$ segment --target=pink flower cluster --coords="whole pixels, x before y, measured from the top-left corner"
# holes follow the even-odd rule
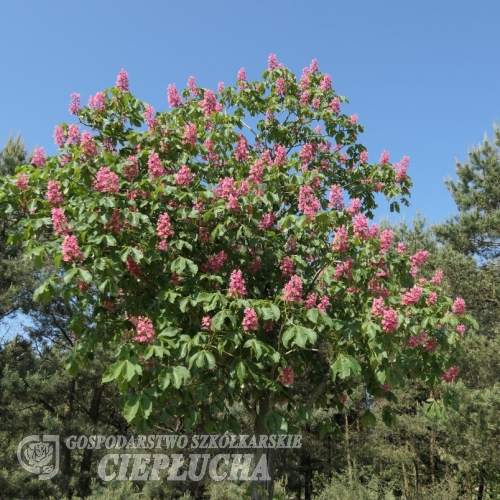
[[[71,114],[76,115],[80,112],[81,108],[80,94],[76,93],[72,93],[71,95],[71,99],[70,103],[69,110]]]
[[[316,212],[321,209],[320,203],[316,197],[313,188],[306,185],[300,186],[299,197],[299,203],[298,207],[304,214],[309,220],[314,221]]]
[[[397,246],[396,251],[399,254],[404,254],[406,251],[406,247],[404,243],[400,242],[399,242]]]
[[[130,155],[127,160],[127,164],[123,167],[123,175],[129,179],[133,179],[139,175],[138,158],[134,156]]]
[[[44,166],[46,162],[46,158],[44,148],[40,148],[36,147],[34,151],[32,161],[31,159],[31,164],[35,165],[38,169]]]
[[[275,222],[275,214],[273,213],[267,213],[266,215],[265,213],[259,224],[259,230],[264,230],[262,231],[269,229],[273,227]]]
[[[129,78],[127,73],[123,68],[119,73],[117,77],[116,85],[117,86],[115,87],[124,92],[128,92],[129,90]]]
[[[389,154],[388,152],[384,150],[381,155],[380,160],[379,158],[379,163],[383,165],[389,163]]]
[[[60,191],[60,187],[58,182],[54,180],[50,180],[48,183],[47,198],[50,204],[53,208],[59,204],[63,204],[64,200]]]
[[[398,328],[398,317],[397,313],[393,308],[389,307],[389,308],[384,309],[382,316],[382,327],[385,332],[390,333]]]
[[[165,170],[163,166],[160,161],[158,153],[154,152],[149,155],[148,162],[148,172],[151,179],[157,179],[165,174]]]
[[[235,157],[237,161],[247,161],[248,159],[248,146],[246,138],[242,135],[240,135],[236,145]]]
[[[81,139],[78,125],[74,124],[71,124],[68,129],[68,138],[67,142],[71,144],[79,144],[79,143]]]
[[[81,135],[81,143],[83,151],[83,154],[89,157],[93,157],[97,156],[98,152],[93,136],[88,131],[83,131]]]
[[[382,231],[382,232],[379,238],[380,243],[380,247],[381,253],[386,253],[386,252],[390,247],[392,242],[393,236],[393,231],[389,229]]]
[[[330,304],[330,299],[326,296],[321,297],[319,304],[317,304],[318,297],[318,293],[312,293],[311,292],[304,302],[304,306],[307,308],[316,308],[325,313],[327,309]]]
[[[63,261],[68,262],[85,258],[80,249],[76,236],[72,235],[67,235],[63,241],[62,245],[63,257]]]
[[[433,292],[429,292],[429,294],[426,300],[426,304],[429,306],[436,303],[437,301],[437,293],[432,291]]]
[[[276,87],[275,94],[278,96],[284,96],[286,92],[286,89],[285,82],[284,78],[281,77],[277,79],[276,83]]]
[[[281,373],[277,380],[287,387],[293,385],[294,374],[293,370],[291,366],[284,366]]]
[[[149,318],[143,316],[139,316],[136,327],[137,334],[134,341],[141,342],[155,342],[155,335],[154,328],[152,322]]]
[[[283,276],[289,276],[293,275],[294,271],[294,267],[292,259],[290,257],[286,257],[279,261],[280,269],[282,273]]]
[[[180,106],[182,103],[182,99],[176,88],[175,84],[171,84],[169,85],[168,86],[168,100],[169,106],[173,108],[176,107]]]
[[[409,157],[405,156],[404,156],[401,161],[400,163],[397,163],[392,166],[396,169],[396,178],[397,182],[402,182],[405,180],[408,166],[409,162]]]
[[[28,190],[28,178],[26,174],[22,174],[18,176],[16,180],[16,185],[21,191],[25,191]]]
[[[320,90],[325,91],[331,90],[332,86],[332,82],[331,77],[329,74],[325,74],[320,85]]]
[[[228,295],[229,297],[238,296],[246,296],[247,294],[245,283],[241,270],[233,270],[230,276],[230,279]]]
[[[274,149],[275,157],[273,163],[274,166],[284,166],[286,165],[287,157],[287,151],[285,146],[280,145],[276,144]],[[264,153],[262,156],[264,161]]]
[[[126,267],[127,269],[133,277],[138,278],[141,276],[141,270],[140,266],[133,258],[129,256],[127,260]]]
[[[454,378],[455,379],[459,372],[459,367],[457,366],[453,366],[447,371],[443,374],[441,375],[441,379],[444,381],[449,382],[453,382]]]
[[[175,178],[174,183],[181,186],[188,186],[190,182],[191,178],[191,173],[190,169],[186,165],[182,165],[181,169],[180,169]]]
[[[350,201],[350,202],[346,210],[346,212],[352,216],[359,214],[361,207],[361,201],[359,198],[355,198]]]
[[[165,211],[159,218],[157,224],[157,234],[159,238],[165,240],[174,235],[174,233],[169,215]]]
[[[354,217],[353,223],[354,237],[365,239],[371,236],[371,232],[369,228],[369,223],[368,219],[365,214],[359,214]]]
[[[217,254],[209,257],[207,262],[202,268],[203,272],[211,272],[218,273],[221,269],[226,261],[228,257],[227,253],[222,250]]]
[[[196,125],[193,123],[188,123],[187,125],[186,123],[184,130],[184,134],[185,138],[183,142],[192,146],[196,146],[197,138],[197,132]]]
[[[276,55],[271,53],[268,58],[268,67],[269,71],[271,71],[277,67],[278,67],[278,65]]]
[[[438,286],[441,284],[443,276],[443,272],[440,270],[436,270],[431,280],[430,281],[431,284]]]
[[[419,301],[423,291],[422,287],[414,286],[412,288],[407,290],[402,294],[401,299],[402,304],[406,306],[411,306],[415,305]]]
[[[237,77],[237,81],[242,82],[247,82],[247,78],[246,73],[244,68],[241,68],[238,72]]]
[[[200,92],[199,93],[199,89],[196,84],[194,76],[190,76],[188,79],[188,81],[187,85],[190,92],[193,97],[198,97]]]
[[[332,111],[336,114],[339,114],[340,112],[340,101],[338,97],[336,97],[330,102],[329,106]]]
[[[68,222],[63,210],[59,208],[53,208],[51,216],[55,235],[60,236],[68,234],[69,231]]]
[[[63,129],[60,125],[57,125],[54,130],[54,131],[53,135],[55,144],[60,148],[64,143],[66,139],[66,137],[65,133]]]
[[[454,302],[453,306],[452,307],[452,311],[456,314],[460,315],[464,315],[466,311],[466,305],[464,299],[460,297],[457,297]]]
[[[200,104],[200,105],[204,111],[205,116],[208,117],[218,110],[217,102],[215,94],[212,90],[205,90],[204,97]]]
[[[95,96],[91,96],[89,97],[88,106],[97,111],[105,111],[106,95],[102,92],[97,92]]]
[[[340,210],[344,208],[343,196],[341,187],[337,185],[333,185],[332,184],[329,198],[329,202],[328,206],[335,209]]]
[[[303,288],[302,279],[297,275],[293,275],[289,281],[284,287],[284,293],[283,300],[287,302],[302,302],[302,294],[303,293],[302,286]]]
[[[152,130],[158,125],[158,121],[156,117],[155,116],[155,109],[151,106],[148,103],[145,107],[144,119],[146,123],[148,126],[148,130]]]
[[[252,166],[250,170],[250,174],[249,175],[248,180],[254,183],[255,184],[262,184],[263,176],[263,171],[264,167],[263,162],[261,159],[257,159]]]
[[[251,308],[245,308],[244,314],[244,318],[242,323],[244,331],[256,331],[258,328],[258,317],[256,312],[255,309]]]
[[[309,103],[310,96],[310,92],[309,90],[305,90],[305,91],[301,93],[300,100],[300,104],[303,106],[307,106]]]
[[[118,192],[120,187],[119,178],[117,174],[111,171],[106,167],[104,167],[99,170],[93,183],[93,189],[101,192],[114,193]]]
[[[360,164],[364,164],[368,163],[368,151],[364,150],[360,155],[360,156],[359,160]]]
[[[212,331],[212,318],[209,316],[204,316],[202,319],[202,329],[208,331]]]
[[[347,230],[345,226],[342,226],[337,229],[332,242],[332,248],[334,251],[345,252],[347,251],[349,242],[348,239],[348,235]]]
[[[304,164],[309,164],[312,160],[316,154],[317,150],[317,143],[307,143],[305,144],[304,144],[301,150],[298,155],[301,159]]]

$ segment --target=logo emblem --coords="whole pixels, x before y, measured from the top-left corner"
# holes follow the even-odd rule
[[[17,457],[19,462],[24,469],[30,473],[37,474],[39,480],[48,480],[55,476],[59,470],[59,435],[43,435],[40,439],[40,435],[32,435],[24,438],[19,444],[17,450]]]

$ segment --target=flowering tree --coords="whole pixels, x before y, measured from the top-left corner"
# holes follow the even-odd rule
[[[352,389],[362,383],[373,397],[395,401],[391,388],[403,384],[406,376],[424,379],[430,386],[457,376],[452,354],[468,322],[463,301],[446,298],[440,289],[441,274],[428,281],[418,275],[427,253],[423,251],[408,256],[403,245],[392,241],[393,233],[371,224],[377,191],[386,195],[396,211],[409,194],[408,157],[392,165],[385,150],[376,164],[369,164],[367,151],[357,140],[363,126],[340,110],[346,99],[333,91],[330,76],[319,71],[315,60],[299,80],[272,55],[261,82],[248,82],[244,69],[239,70],[235,87],[218,86],[218,93],[198,87],[192,77],[181,96],[174,85],[168,86],[169,111],[158,112],[129,93],[127,73],[121,72],[115,87],[95,94],[83,108],[78,94],[73,94],[70,109],[81,124],[59,125],[53,134],[60,153],[47,159],[42,149],[36,150],[32,161],[2,185],[2,214],[19,217],[19,229],[12,240],[23,240],[28,254],[39,262],[52,258],[58,271],[36,293],[47,301],[55,293],[78,303],[70,325],[77,341],[67,367],[74,372],[101,346],[116,346],[116,362],[107,368],[103,381],[117,380],[125,416],[143,431],[153,427],[152,406],[164,406],[162,417],[182,416],[187,430],[199,419],[202,402],[209,412],[203,417],[208,431],[238,430],[238,423],[225,409],[234,402],[242,402],[255,421],[255,434],[291,432],[297,422],[307,420],[314,405],[342,405]],[[306,401],[292,388],[295,376],[308,381],[312,391]],[[389,424],[394,416],[388,404],[383,417]],[[362,422],[373,425],[374,415],[368,410]],[[331,430],[332,423],[324,421],[322,431]]]

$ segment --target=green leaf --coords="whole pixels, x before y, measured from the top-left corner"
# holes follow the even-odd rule
[[[66,284],[70,283],[78,272],[79,271],[78,268],[72,268],[65,273],[63,280],[64,283]]]
[[[92,276],[92,274],[88,271],[84,269],[78,269],[78,273],[80,278],[86,283],[91,283],[93,279]]]
[[[376,416],[369,410],[367,410],[363,415],[361,418],[361,424],[363,428],[366,428],[375,427],[377,423]]]
[[[164,370],[159,374],[158,379],[160,386],[161,389],[163,390],[167,389],[170,384],[171,380],[171,373],[166,371],[167,370]]]
[[[124,363],[123,370],[123,377],[125,381],[130,382],[135,375],[136,373],[136,369],[133,363],[132,363],[128,360],[127,359]]]
[[[118,378],[124,367],[125,362],[117,362],[107,367],[102,377],[102,383],[107,383],[112,381]]]
[[[182,257],[179,257],[173,261],[171,265],[171,270],[172,272],[176,272],[178,274],[182,274],[182,272],[186,267],[186,263],[187,263],[186,259]]]
[[[124,416],[127,421],[130,422],[135,418],[140,407],[140,396],[137,394],[131,394],[126,401],[124,407]]]
[[[172,370],[172,383],[175,388],[178,389],[181,387],[182,383],[183,380],[187,380],[190,376],[190,372],[189,371],[186,367],[180,366],[175,366]]]
[[[237,372],[237,376],[241,383],[243,383],[247,375],[247,369],[243,361],[240,361],[240,362],[237,367],[236,374]]]
[[[286,434],[288,430],[288,425],[286,420],[283,416],[276,412],[270,411],[265,417],[265,424],[270,434]]]
[[[315,324],[317,323],[318,319],[319,313],[318,309],[314,308],[310,308],[312,309],[308,309],[306,315],[309,320]]]
[[[145,418],[148,418],[152,412],[153,407],[151,399],[146,395],[144,393],[141,397],[141,402],[140,407],[141,405],[142,412]]]

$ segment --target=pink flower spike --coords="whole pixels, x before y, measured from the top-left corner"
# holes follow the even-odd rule
[[[258,317],[256,312],[255,309],[251,308],[245,308],[243,323],[242,323],[244,331],[256,331],[258,328]]]
[[[134,341],[146,343],[151,343],[155,341],[155,335],[154,328],[152,322],[149,318],[143,316],[139,316],[136,327],[137,334]]]
[[[71,114],[76,115],[80,112],[81,108],[80,94],[76,93],[72,93],[71,95],[71,99],[69,107],[69,110]]]
[[[286,302],[302,302],[302,292],[303,294],[302,285],[302,280],[298,275],[293,275],[288,283],[284,287],[284,291],[283,300]]]
[[[168,102],[170,107],[174,108],[180,106],[182,103],[182,99],[176,88],[175,84],[170,84],[168,87]]]
[[[119,73],[117,77],[116,85],[117,86],[115,87],[124,92],[128,92],[129,90],[129,80],[127,72],[123,69],[119,72]]]
[[[271,71],[277,67],[278,65],[276,55],[271,53],[269,56],[268,61],[268,70]]]
[[[45,165],[46,159],[45,153],[43,148],[38,148],[37,146],[34,151],[32,161],[31,159],[31,164],[35,165],[37,168],[41,168]]]
[[[63,261],[68,262],[76,260],[83,259],[84,257],[80,250],[76,236],[72,235],[67,235],[62,244],[63,257]]]
[[[174,183],[181,186],[188,186],[190,182],[191,178],[191,172],[189,168],[185,165],[183,165],[177,174],[175,178]]]
[[[244,68],[241,68],[238,72],[237,76],[237,80],[241,82],[247,82],[247,78],[246,73]]]
[[[460,315],[464,315],[466,311],[466,306],[465,301],[461,297],[457,297],[452,307],[452,311],[456,314]]]
[[[283,384],[285,386],[289,386],[293,385],[294,374],[293,370],[291,366],[285,366],[282,370],[281,374],[278,378],[277,380]]]
[[[238,296],[246,296],[247,292],[245,286],[245,282],[243,278],[241,270],[237,269],[239,270],[234,270],[231,274],[228,295],[229,297]]]

